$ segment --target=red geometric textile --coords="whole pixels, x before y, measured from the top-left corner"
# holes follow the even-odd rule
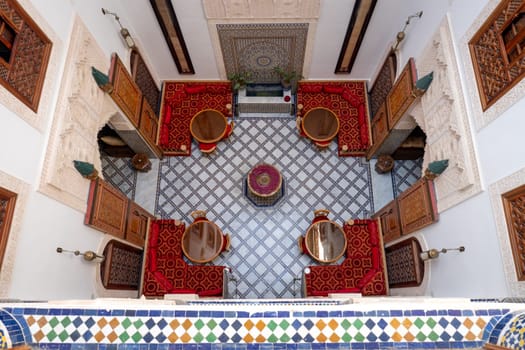
[[[377,220],[354,220],[352,224],[345,223],[343,227],[347,238],[347,250],[345,260],[339,265],[331,265],[309,266],[310,273],[305,274],[306,296],[324,296],[335,293],[360,293],[364,295],[386,295],[388,291],[387,287],[383,254],[383,250],[377,227]]]
[[[297,96],[297,104],[303,106],[300,114],[305,114],[312,108],[322,107],[330,109],[338,116],[340,124],[340,129],[338,135],[338,152],[339,156],[364,156],[370,145],[370,120],[368,115],[366,85],[365,81],[313,82],[306,82],[302,81],[298,83]]]
[[[232,99],[231,82],[227,81],[216,81],[212,82],[206,81],[197,82],[171,81],[165,81],[163,87],[163,97],[160,127],[159,145],[167,156],[189,156],[191,153],[191,144],[190,121],[195,114],[204,109],[214,109],[222,112],[225,116],[229,116],[232,112],[227,108],[227,104],[232,105]]]
[[[172,293],[190,293],[202,296],[221,296],[223,285],[223,272],[224,266],[214,266],[210,265],[200,266],[187,264],[183,257],[181,243],[185,227],[184,223],[178,223],[174,220],[155,220],[151,224],[148,242],[142,293],[148,297],[157,297]]]

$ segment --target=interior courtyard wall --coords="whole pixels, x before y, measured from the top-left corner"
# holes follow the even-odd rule
[[[74,17],[74,9],[60,1],[32,1],[19,1],[29,14],[38,20],[39,25],[53,41],[51,64],[46,77],[55,81],[42,96],[41,106],[45,107],[41,119],[42,128],[16,114],[16,109],[6,107],[9,102],[2,98],[0,129],[4,131],[0,140],[0,146],[4,151],[0,153],[1,170],[21,183],[27,183],[28,190],[23,195],[23,200],[18,201],[16,211],[23,214],[20,224],[16,226],[12,236],[13,243],[8,244],[6,256],[10,259],[5,266],[9,273],[8,278],[2,273],[2,297],[32,300],[90,298],[93,294],[93,286],[95,269],[93,265],[71,255],[56,253],[56,247],[60,246],[66,249],[97,250],[101,234],[83,224],[83,213],[62,204],[36,191],[41,173],[41,167],[45,164],[44,155],[59,88]],[[100,33],[97,41],[102,43],[108,48],[107,52],[118,51],[118,47],[123,47],[117,31],[112,27],[106,34]],[[90,23],[96,23],[102,14],[97,12]],[[115,50],[110,50],[112,43],[118,43]],[[112,22],[108,20],[108,26],[114,26]],[[109,53],[106,62],[109,64]]]
[[[431,225],[419,231],[424,237],[429,248],[437,248],[435,249],[466,247],[464,252],[451,251],[441,255],[435,260],[430,262],[431,278],[427,295],[435,297],[456,297],[491,298],[509,296],[510,292],[506,284],[498,240],[496,236],[494,219],[491,213],[491,205],[488,193],[485,191],[441,213],[438,222]]]
[[[462,254],[449,253],[442,256],[431,264],[432,277],[428,292],[431,296],[455,296],[488,297],[506,296],[511,294],[505,282],[502,260],[493,217],[491,213],[491,202],[485,187],[498,176],[503,176],[525,166],[525,158],[518,156],[519,135],[523,129],[523,121],[518,121],[513,109],[501,112],[496,121],[486,126],[483,130],[476,132],[473,125],[476,116],[472,109],[472,82],[465,79],[464,70],[472,63],[459,53],[465,48],[456,46],[465,43],[461,39],[471,24],[477,20],[481,10],[490,0],[481,5],[476,1],[469,1],[472,7],[466,4],[453,4],[449,9],[451,24],[452,40],[455,44],[456,58],[461,78],[461,89],[465,96],[467,113],[471,124],[475,151],[479,154],[479,166],[481,177],[482,192],[440,213],[439,222],[421,230],[430,248],[453,248],[463,245],[467,248]],[[402,62],[409,57],[415,57],[417,63],[422,50],[432,37],[426,32],[434,23],[438,24],[437,19],[440,10],[443,16],[448,13],[442,11],[444,2],[433,2],[425,6],[434,6],[434,12],[424,8],[424,16],[432,12],[432,18],[425,20],[425,28],[415,31],[411,28],[410,35],[402,48]]]

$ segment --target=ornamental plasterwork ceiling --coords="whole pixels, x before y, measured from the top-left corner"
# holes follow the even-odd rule
[[[203,0],[205,14],[208,19],[272,19],[279,18],[283,19],[288,18],[318,18],[320,11],[320,0],[282,0],[278,1],[270,0]]]
[[[0,274],[0,294],[0,298],[8,298],[12,279],[12,274],[14,267],[16,248],[22,225],[25,210],[30,190],[30,185],[20,180],[1,171],[0,172],[0,186],[8,190],[17,194],[14,213],[10,228],[9,237],[7,244]]]
[[[461,50],[460,52],[464,66],[465,77],[472,110],[472,116],[475,126],[478,131],[496,119],[514,104],[525,96],[525,79],[523,79],[501,97],[491,106],[485,111],[483,111],[478,90],[468,43],[499,4],[500,0],[493,0],[488,2],[484,9],[480,13],[461,39],[459,46]]]
[[[286,70],[294,70],[298,72],[309,72],[314,35],[320,13],[320,0],[285,0],[281,1],[265,0],[203,0],[205,14],[207,18],[210,35],[220,75],[224,80],[231,72],[237,72],[241,69],[248,70],[254,73],[251,80],[262,82],[266,81],[275,82],[279,80],[276,74],[270,74],[270,70],[278,65]],[[220,35],[219,30],[227,25],[243,25],[254,28],[250,31],[235,33],[231,32]],[[262,40],[263,33],[256,31],[262,29],[269,29],[260,26],[271,26],[276,32],[265,33],[269,41]],[[246,55],[231,51],[238,48],[242,49]],[[301,25],[304,28],[302,33],[298,30]],[[250,52],[250,48],[256,48],[255,52]],[[262,54],[267,51],[270,55]]]
[[[434,71],[433,81],[426,93],[421,97],[420,104],[412,112],[416,120],[427,136],[423,164],[424,170],[431,161],[449,159],[449,165],[445,172],[434,180],[439,213],[465,200],[481,191],[481,182],[463,94],[460,81],[448,19],[445,18],[420,58],[415,60],[419,77]]]
[[[34,8],[30,1],[24,0],[18,0],[19,4],[30,16],[50,40],[53,46],[51,51],[44,81],[40,97],[40,101],[37,114],[5,88],[0,89],[0,98],[2,104],[34,128],[40,131],[43,131],[47,122],[47,118],[51,113],[52,94],[57,83],[58,71],[60,60],[58,55],[62,50],[62,43],[58,37],[47,23]]]
[[[117,110],[109,96],[99,89],[91,74],[92,65],[103,72],[108,70],[109,62],[96,42],[80,19],[76,17],[60,90],[60,94],[55,111],[41,178],[39,185],[39,191],[75,209],[84,212],[86,208],[86,201],[89,185],[89,181],[82,177],[73,166],[73,160],[79,160],[93,163],[101,175],[101,164],[97,141],[97,132]]]
[[[507,286],[511,297],[516,297],[525,295],[525,282],[521,281],[517,279],[512,250],[503,206],[501,195],[524,184],[525,182],[525,169],[521,170],[502,179],[490,185],[489,190],[493,214],[496,226],[497,236],[499,243],[505,276],[507,282]]]
[[[279,82],[279,76],[272,70],[277,66],[287,71],[302,72],[308,29],[308,23],[274,23],[272,24],[217,24],[224,65],[227,75],[238,72],[250,72],[252,80],[261,83]]]

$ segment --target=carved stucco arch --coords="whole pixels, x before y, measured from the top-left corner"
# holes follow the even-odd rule
[[[124,117],[111,98],[99,88],[91,74],[91,67],[95,67],[101,71],[108,71],[109,65],[109,60],[78,16],[74,23],[58,100],[54,115],[39,186],[39,191],[68,206],[82,212],[86,211],[86,200],[90,182],[81,177],[73,166],[73,160],[79,160],[93,163],[102,178],[100,153],[97,142],[98,131],[111,120],[123,120]]]
[[[434,72],[432,84],[426,92],[414,105],[410,114],[427,136],[423,162],[423,170],[427,167],[430,162],[443,159],[449,159],[449,165],[446,171],[434,180],[437,195],[438,211],[441,212],[456,205],[478,193],[482,190],[480,175],[467,112],[465,98],[462,87],[451,33],[448,15],[443,20],[430,42],[420,56],[415,60],[419,77]]]

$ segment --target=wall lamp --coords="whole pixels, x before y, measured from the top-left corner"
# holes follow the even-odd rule
[[[443,254],[449,252],[447,251],[457,250],[458,252],[462,252],[466,251],[464,246],[461,246],[457,248],[442,248],[441,250],[435,249],[430,249],[426,251],[421,252],[420,254],[420,258],[424,261],[430,260],[438,258],[440,254]]]
[[[110,15],[114,17],[118,24],[120,28],[120,33],[126,44],[130,49],[135,49],[136,47],[134,40],[131,36],[128,29],[122,26],[119,16],[115,13],[107,10],[107,9],[102,8],[102,13],[105,15]]]
[[[406,30],[408,26],[413,18],[421,18],[423,11],[419,11],[419,12],[409,16],[408,17],[403,28],[400,32],[397,33],[396,38],[396,42],[392,48],[392,52],[397,50],[399,45],[404,39],[406,35]]]
[[[105,257],[98,254],[92,251],[86,251],[82,253],[78,250],[73,251],[62,249],[64,248],[58,247],[56,249],[57,254],[58,253],[71,253],[75,255],[76,256],[81,256],[87,261],[92,261],[98,258],[102,260],[104,260]]]

